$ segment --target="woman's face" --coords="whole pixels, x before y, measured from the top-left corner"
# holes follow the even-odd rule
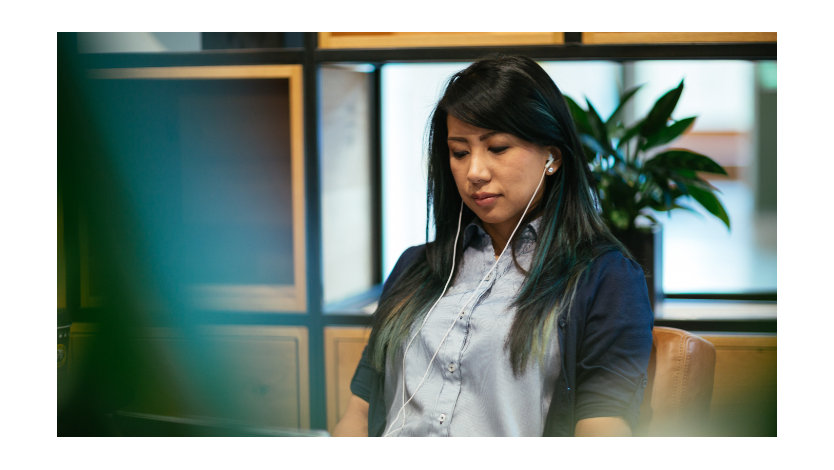
[[[464,202],[481,220],[485,229],[497,244],[503,247],[521,217],[541,178],[545,171],[545,164],[552,151],[554,156],[553,171],[557,169],[561,162],[559,150],[532,144],[513,135],[472,126],[450,115],[447,119],[450,167],[460,195]],[[544,192],[543,182],[530,207],[535,207]]]

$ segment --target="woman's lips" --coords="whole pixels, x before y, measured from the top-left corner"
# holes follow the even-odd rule
[[[491,193],[476,193],[472,194],[472,198],[477,205],[481,207],[486,207],[495,204],[499,195]]]

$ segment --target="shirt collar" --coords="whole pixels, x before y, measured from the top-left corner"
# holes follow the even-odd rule
[[[480,219],[476,218],[465,227],[463,235],[463,247],[465,248],[471,245],[477,248],[482,248],[491,242],[491,238],[483,228]],[[541,221],[541,215],[532,221],[523,226],[517,231],[516,236],[520,239],[528,242],[537,240]]]

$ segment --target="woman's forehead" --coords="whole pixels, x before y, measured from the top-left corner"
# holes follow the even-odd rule
[[[480,140],[484,140],[487,138],[497,134],[506,134],[503,132],[491,129],[482,128],[463,121],[451,115],[447,115],[447,122],[448,136],[450,140],[455,140],[454,137],[476,137]]]

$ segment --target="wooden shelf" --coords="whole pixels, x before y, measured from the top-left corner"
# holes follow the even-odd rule
[[[318,47],[322,49],[384,48],[422,47],[494,46],[564,44],[564,33],[558,32],[320,32],[318,38]]]
[[[770,42],[776,42],[778,33],[772,32],[582,32],[582,44],[672,44],[695,43]]]

